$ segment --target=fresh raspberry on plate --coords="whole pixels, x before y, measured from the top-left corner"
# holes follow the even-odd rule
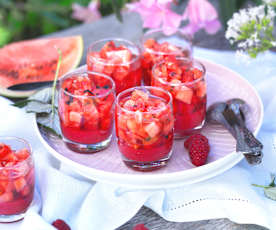
[[[196,166],[200,166],[205,164],[207,160],[207,159],[210,149],[209,143],[207,138],[201,134],[195,134],[191,136],[184,142],[184,147],[189,151],[189,155],[192,163]]]
[[[64,221],[60,219],[56,219],[58,220],[55,220],[52,224],[56,229],[61,230],[71,230],[67,223]]]
[[[134,226],[133,229],[134,230],[150,230],[143,225],[145,224],[138,224]]]

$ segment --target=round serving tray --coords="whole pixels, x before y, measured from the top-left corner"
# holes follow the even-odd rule
[[[196,167],[191,164],[187,152],[184,147],[183,140],[177,140],[174,144],[174,151],[172,156],[166,167],[150,172],[138,172],[128,167],[122,162],[120,153],[117,147],[115,135],[113,135],[113,139],[111,144],[107,149],[97,153],[91,154],[82,154],[76,153],[68,149],[62,140],[42,130],[36,124],[36,131],[41,141],[52,155],[66,165],[76,172],[86,177],[94,180],[117,185],[143,189],[150,189],[174,187],[186,184],[194,183],[208,179],[222,173],[235,165],[243,159],[243,156],[235,152],[236,144],[235,140],[228,131],[221,126],[206,123],[201,133],[208,137],[211,148],[207,163],[204,166]],[[247,118],[247,124],[249,128],[256,135],[260,128],[263,117],[263,106],[260,98],[255,89],[250,85],[248,81],[235,72],[225,67],[203,59],[198,59],[205,65],[207,72],[207,106],[215,102],[222,101],[232,98],[240,98],[246,101],[250,108],[250,112]],[[33,122],[37,123],[35,117]]]

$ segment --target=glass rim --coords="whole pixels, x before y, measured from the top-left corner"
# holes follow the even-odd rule
[[[134,86],[136,87],[129,88],[121,92],[117,95],[116,104],[121,110],[127,113],[136,114],[138,110],[136,111],[131,111],[122,107],[119,103],[120,97],[124,96],[123,95],[135,90],[136,89],[153,89],[161,91],[167,95],[168,95],[169,99],[169,101],[164,104],[171,106],[169,107],[172,107],[172,103],[173,99],[171,93],[165,90],[160,87],[152,86]],[[143,112],[139,111],[140,113],[145,114],[157,113],[166,109],[168,107],[163,107],[165,108],[162,108],[150,111]],[[156,97],[161,97],[159,96],[158,96]]]
[[[155,28],[157,29],[152,29],[147,31],[147,32],[143,34],[141,41],[141,46],[144,52],[145,51],[146,51],[152,54],[160,55],[164,55],[171,56],[178,54],[178,52],[169,52],[159,51],[155,51],[149,48],[144,48],[144,44],[147,39],[151,39],[150,38],[146,38],[147,35],[149,35],[160,32],[163,33],[163,29],[161,28]],[[189,45],[190,46],[184,47],[179,47],[178,45],[178,48],[180,48],[180,51],[184,51],[188,49],[189,51],[189,56],[191,56],[193,44],[192,46],[192,36],[188,34],[184,34],[180,29],[177,29],[176,32],[170,35],[167,35],[167,37],[170,37],[177,33],[180,33],[186,40]]]
[[[200,65],[202,69],[202,73],[203,73],[201,77],[192,81],[188,82],[175,83],[171,83],[162,79],[155,74],[154,71],[157,67],[157,66],[161,65],[167,61],[165,61],[163,60],[159,62],[155,63],[152,69],[152,74],[153,78],[154,78],[159,81],[163,84],[169,85],[172,86],[189,86],[194,84],[204,79],[206,74],[206,69],[204,65],[199,61],[192,58],[193,59],[182,57],[176,57],[177,60],[190,61],[194,64],[195,63],[199,64]]]
[[[59,79],[59,90],[62,90],[63,93],[69,96],[76,98],[101,98],[110,95],[113,91],[115,95],[115,84],[114,80],[110,77],[102,73],[91,71],[85,70],[81,70],[79,71],[74,71],[66,74]],[[67,79],[73,76],[77,75],[78,74],[92,74],[100,76],[107,79],[111,81],[112,86],[106,93],[99,95],[91,95],[87,96],[83,95],[75,95],[69,92],[62,88],[62,83]]]
[[[111,38],[106,38],[98,40],[95,41],[90,44],[87,51],[87,58],[95,60],[95,62],[100,63],[104,65],[111,66],[125,66],[130,65],[136,62],[140,58],[141,54],[141,52],[140,47],[133,42],[123,38],[109,37]],[[136,48],[138,52],[138,55],[128,62],[113,64],[115,63],[110,63],[106,62],[106,59],[98,58],[94,58],[93,56],[89,56],[89,54],[92,50],[91,49],[98,44],[105,42],[103,43],[106,43],[110,41],[115,41],[127,43],[132,46]],[[133,57],[133,54],[132,55]]]
[[[16,167],[17,167],[24,163],[24,162],[32,160],[32,157],[33,153],[32,148],[29,142],[23,138],[14,136],[0,136],[0,142],[1,142],[6,139],[7,140],[15,140],[24,144],[28,149],[30,153],[30,155],[25,159],[21,161],[16,163],[16,164],[9,166],[0,166],[0,172],[1,170],[14,169]],[[11,148],[12,150],[12,145]]]

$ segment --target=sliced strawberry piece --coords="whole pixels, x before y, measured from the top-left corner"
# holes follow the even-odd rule
[[[199,97],[204,97],[206,94],[207,89],[206,84],[205,82],[201,81],[197,83],[196,95]]]
[[[2,158],[6,156],[7,155],[12,152],[11,148],[9,146],[4,144],[5,143],[0,143],[0,158]]]
[[[15,152],[17,153],[15,153],[17,157],[19,160],[20,161],[27,159],[30,155],[30,153],[28,149],[27,148],[23,148],[25,149],[22,149],[18,151]]]
[[[17,192],[20,192],[27,184],[26,180],[22,177],[19,178],[13,181],[14,185],[15,188]]]
[[[0,203],[3,203],[8,202],[13,200],[13,193],[11,192],[6,192],[1,195],[0,196]]]

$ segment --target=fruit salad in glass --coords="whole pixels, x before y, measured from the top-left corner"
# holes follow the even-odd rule
[[[197,130],[201,129],[205,121],[206,109],[206,93],[205,68],[199,61],[178,57],[180,58],[175,58],[170,61],[162,61],[158,63],[153,67],[152,74],[153,76],[151,84],[154,86],[160,87],[171,93],[173,98],[173,106],[175,121],[175,138],[182,138],[193,133]]]
[[[117,142],[119,149],[122,154],[124,163],[128,166],[138,170],[150,170],[164,166],[170,158],[172,152],[173,138],[173,131],[174,121],[172,109],[172,98],[170,94],[162,89],[155,87],[146,86],[144,87],[136,87],[123,91],[117,96],[116,109],[116,128]]]
[[[154,64],[164,60],[164,61],[169,60],[173,57],[178,56],[182,57],[191,58],[192,54],[192,45],[191,38],[187,35],[185,35],[179,31],[171,35],[164,34],[162,30],[158,29],[156,30],[152,30],[148,32],[143,36],[142,41],[142,69],[144,85],[151,85],[152,69]]]
[[[136,45],[129,41],[121,39],[105,39],[97,41],[90,45],[87,55],[87,67],[89,71],[93,71],[105,74],[111,77],[115,81],[116,89],[117,94],[126,89],[136,86],[140,86],[141,84],[142,75],[140,55],[140,49]]]
[[[32,202],[34,194],[34,184],[35,182],[34,167],[30,145],[24,140],[19,138],[13,137],[0,137],[0,222],[11,222],[19,220],[23,218],[28,208]]]
[[[114,81],[109,77],[99,73],[82,71],[84,72],[73,72],[64,76],[60,81],[58,106],[60,125],[64,141],[70,149],[77,152],[88,153],[100,151],[108,146],[111,140],[112,135],[113,121],[114,117],[115,87]]]

